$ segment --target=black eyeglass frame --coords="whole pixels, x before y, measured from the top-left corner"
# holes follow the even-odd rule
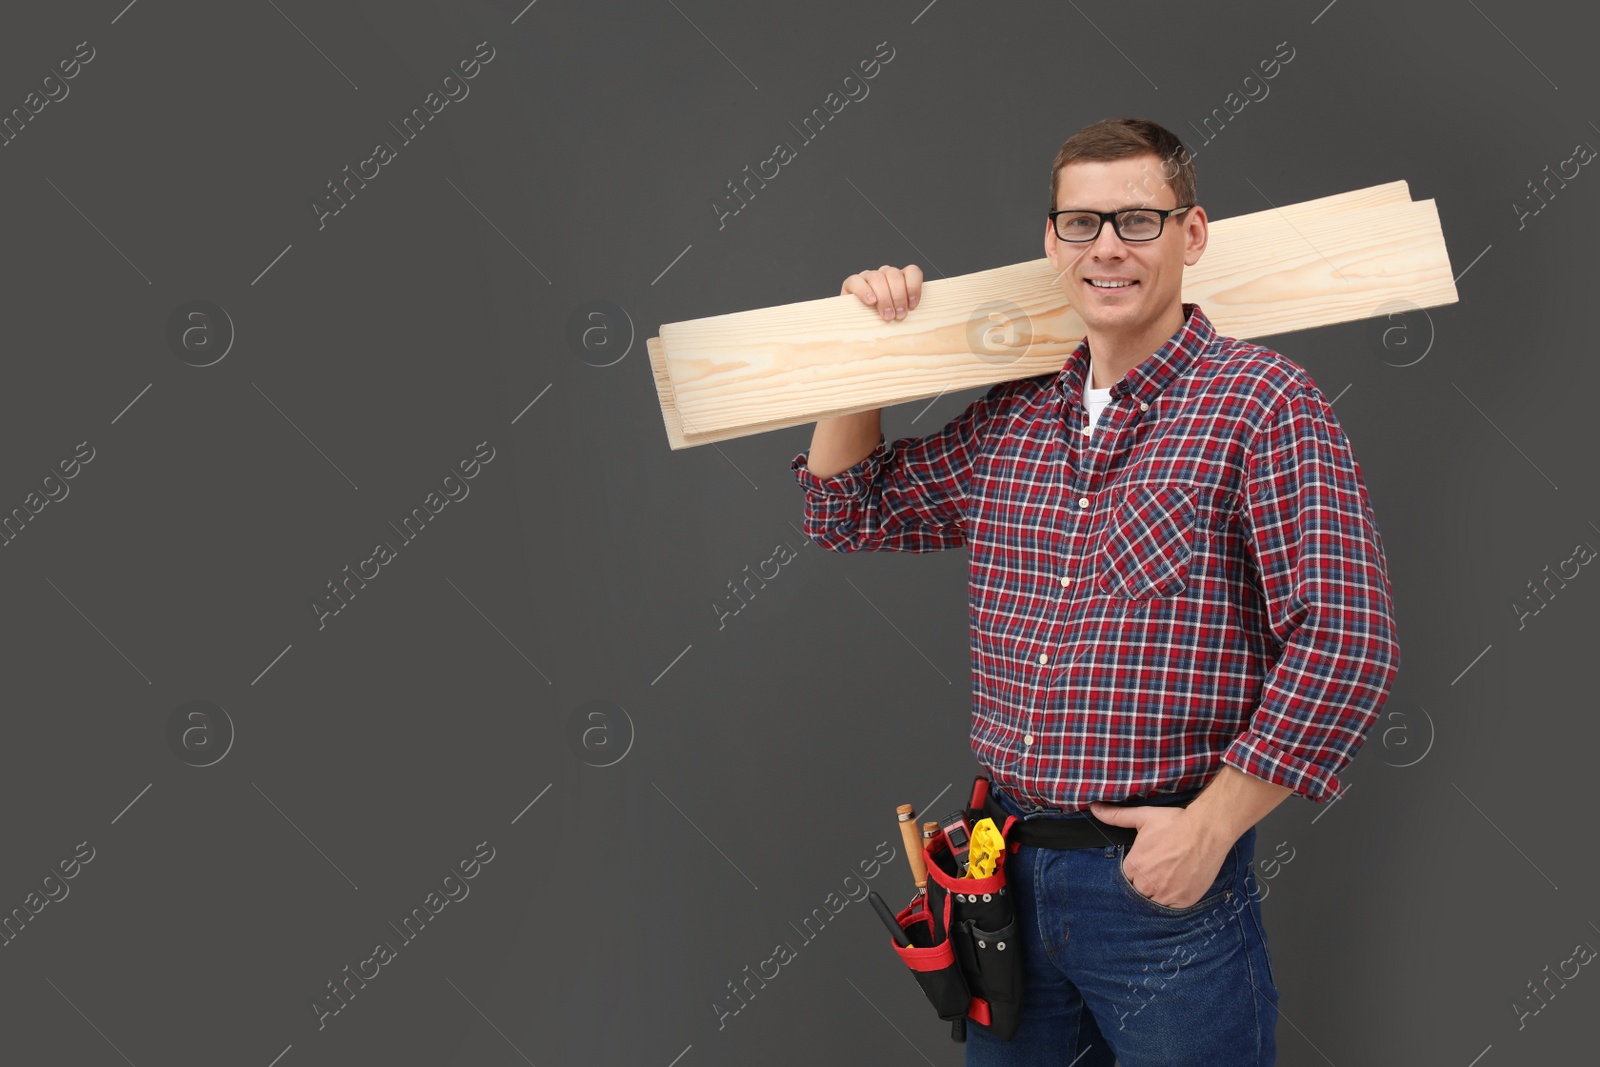
[[[1126,208],[1108,212],[1093,211],[1088,209],[1061,209],[1048,212],[1047,217],[1058,240],[1069,243],[1091,243],[1097,239],[1108,221],[1112,224],[1114,232],[1120,240],[1132,243],[1142,243],[1157,239],[1164,233],[1164,225],[1167,217],[1189,210],[1198,204],[1190,204],[1171,209],[1143,208]],[[1134,212],[1150,212],[1158,214],[1159,222],[1157,233],[1150,238],[1129,238],[1123,235],[1116,216]],[[1072,239],[1060,235],[1056,220],[1058,215],[1069,214],[1091,214],[1099,216],[1100,222],[1093,236],[1085,239]]]

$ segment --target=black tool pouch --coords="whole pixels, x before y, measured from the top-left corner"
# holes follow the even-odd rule
[[[927,889],[895,916],[912,944],[908,949],[891,940],[890,945],[910,969],[940,1017],[952,1023],[952,1040],[963,1042],[968,1018],[1004,1041],[1013,1037],[1021,1018],[1024,970],[1012,893],[1006,887],[1006,860],[1013,849],[1008,838],[993,875],[985,878],[959,878],[957,863],[942,833],[924,845],[928,877]],[[967,813],[971,823],[983,818],[989,780],[978,776]],[[1005,840],[1016,818],[1009,815],[999,830]]]

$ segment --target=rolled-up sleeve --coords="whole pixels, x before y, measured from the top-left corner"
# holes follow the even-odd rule
[[[1024,379],[995,385],[941,430],[929,435],[886,442],[882,433],[874,450],[851,468],[827,477],[816,476],[807,466],[809,450],[796,456],[789,466],[805,494],[804,533],[819,545],[841,553],[860,550],[927,552],[959,547],[966,543],[965,517],[974,467],[987,434],[1005,414]]]
[[[1357,462],[1325,396],[1313,386],[1302,385],[1283,397],[1251,447],[1243,508],[1249,553],[1263,594],[1267,624],[1282,653],[1265,678],[1260,704],[1248,726],[1223,755],[1222,762],[1322,803],[1339,793],[1338,774],[1354,756],[1380,713],[1400,664],[1392,596],[1380,535]]]

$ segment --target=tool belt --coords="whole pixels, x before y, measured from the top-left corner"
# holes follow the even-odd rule
[[[1023,846],[1051,849],[1093,848],[1133,845],[1137,830],[1104,822],[1088,811],[1066,812],[1044,809],[1059,817],[1019,819],[999,804],[985,775],[976,776],[969,804],[964,810],[970,824],[991,818],[1004,842],[993,876],[985,878],[960,878],[954,855],[941,831],[923,845],[928,887],[894,917],[912,945],[904,948],[891,939],[890,945],[908,967],[941,1018],[952,1023],[952,1041],[964,1042],[969,1018],[1005,1042],[1012,1039],[1020,1023],[1023,1001],[1024,965],[1012,893],[1007,886],[1006,859]],[[1145,798],[1145,804],[1192,800],[1198,790],[1161,795],[1162,799]]]
[[[952,1041],[965,1042],[968,1018],[981,1025],[1003,1041],[1012,1039],[1021,1020],[1024,970],[1013,897],[1006,884],[1006,859],[1017,847],[1011,834],[1021,821],[999,809],[989,811],[988,779],[980,775],[975,781],[967,814],[971,822],[990,816],[1006,842],[991,877],[960,878],[955,858],[942,832],[923,845],[928,877],[926,890],[895,916],[912,947],[889,943],[914,976],[940,1018],[952,1023]]]

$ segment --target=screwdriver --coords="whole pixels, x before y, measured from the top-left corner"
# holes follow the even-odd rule
[[[871,891],[868,896],[874,909],[888,928],[894,940],[900,947],[909,948],[912,944],[892,911],[876,891]]]

